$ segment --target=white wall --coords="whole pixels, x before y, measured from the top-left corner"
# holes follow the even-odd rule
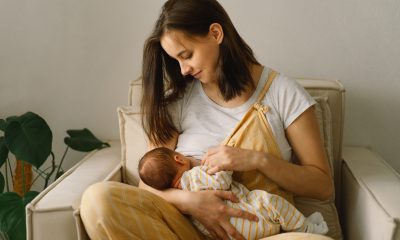
[[[24,113],[29,110],[38,113],[46,119],[54,133],[54,151],[59,160],[65,147],[63,140],[66,129],[87,127],[103,140],[119,138],[116,107],[127,103],[128,83],[140,74],[143,41],[150,31],[162,4],[163,0],[120,0],[116,1],[94,0],[0,0],[0,118]],[[397,152],[400,147],[400,112],[398,107],[400,98],[397,93],[400,89],[400,2],[393,0],[339,0],[335,1],[313,0],[255,0],[251,1],[233,0],[221,0],[240,33],[252,47],[261,62],[291,76],[320,78],[341,80],[347,90],[345,137],[345,144],[370,146],[381,155],[396,169],[400,172],[400,162]],[[82,154],[70,152],[65,167],[69,167],[78,161]]]

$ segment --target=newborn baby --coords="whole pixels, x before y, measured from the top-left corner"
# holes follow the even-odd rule
[[[169,188],[178,188],[191,191],[210,190],[225,190],[232,191],[238,198],[240,202],[236,203],[226,200],[227,206],[244,210],[257,215],[260,220],[255,222],[239,218],[231,218],[229,222],[247,239],[257,239],[273,235],[280,233],[281,229],[285,231],[306,232],[310,233],[325,234],[328,232],[328,227],[322,216],[319,212],[315,212],[307,218],[290,203],[278,195],[270,194],[266,191],[258,190],[249,191],[245,186],[232,180],[232,171],[221,171],[213,175],[207,174],[207,166],[196,166],[196,160],[186,157],[179,153],[167,148],[162,147],[156,148],[146,153],[139,162],[139,174],[142,181],[148,185],[159,190],[163,190]],[[192,219],[195,226],[203,233],[207,236],[211,236],[203,225],[194,219]]]

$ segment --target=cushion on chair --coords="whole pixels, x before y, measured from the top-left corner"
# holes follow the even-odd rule
[[[122,178],[123,176],[123,182],[133,185],[137,186],[139,182],[138,167],[138,163],[141,157],[143,156],[147,149],[147,138],[145,135],[141,125],[141,119],[140,110],[138,106],[131,107],[118,107],[118,113],[120,130],[121,148],[121,160],[123,168]]]

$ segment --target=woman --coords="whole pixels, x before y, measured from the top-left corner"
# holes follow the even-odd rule
[[[276,76],[262,101],[270,110],[266,115],[281,154],[280,156],[264,152],[219,145],[229,134],[255,101],[272,70],[262,66],[255,58],[251,49],[238,34],[224,9],[214,0],[170,0],[165,3],[151,35],[145,43],[143,55],[143,96],[142,100],[143,126],[152,146],[165,146],[187,155],[191,155],[202,160],[202,164],[210,165],[212,174],[220,170],[239,171],[257,170],[284,189],[296,195],[323,200],[329,198],[333,192],[333,185],[328,162],[323,147],[313,107],[314,101],[305,91],[292,80],[280,74]],[[173,212],[174,217],[164,220],[172,213],[164,214],[167,207],[173,209],[164,200],[170,203],[182,213],[190,215],[202,223],[216,239],[226,239],[230,236],[235,239],[244,239],[229,222],[230,217],[240,217],[256,221],[257,217],[243,210],[228,208],[222,200],[237,200],[232,193],[223,191],[209,191],[191,192],[174,189],[159,191],[151,188],[140,181],[139,188],[145,189],[161,197],[144,196],[145,192],[133,187],[108,187],[108,191],[101,190],[105,195],[98,195],[100,190],[92,188],[85,192],[84,198],[103,196],[121,191],[127,196],[135,195],[130,203],[125,203],[133,214],[146,207],[138,207],[137,198],[144,198],[155,203],[149,208],[155,208],[165,223],[152,222],[158,226],[155,231],[168,227],[161,235],[167,238],[169,228],[174,236],[182,239],[188,236],[192,239],[202,236],[187,223],[179,212]],[[122,226],[130,218],[111,223],[104,218],[94,227],[90,217],[93,212],[82,204],[82,219],[91,238],[112,237],[118,232],[118,237],[152,238],[131,225]],[[149,216],[143,215],[144,220],[136,226],[150,225]],[[293,154],[299,159],[296,165],[291,161]],[[182,229],[186,229],[190,233],[178,233]],[[121,201],[121,195],[114,195]],[[144,212],[153,210],[148,208]],[[118,188],[118,191],[109,190]]]

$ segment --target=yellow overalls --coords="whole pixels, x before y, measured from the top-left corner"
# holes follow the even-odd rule
[[[266,118],[265,113],[269,110],[268,106],[261,105],[261,102],[278,73],[274,71],[270,71],[267,82],[259,95],[255,104],[250,108],[242,119],[229,136],[224,140],[223,145],[253,150],[266,152],[271,154],[278,158],[282,159],[281,153],[269,124]],[[233,177],[234,180],[241,183],[247,187],[250,191],[255,189],[264,190],[270,193],[278,195],[283,197],[294,205],[293,196],[290,192],[285,191],[263,174],[257,170],[251,170],[253,171],[241,172],[234,172]]]

